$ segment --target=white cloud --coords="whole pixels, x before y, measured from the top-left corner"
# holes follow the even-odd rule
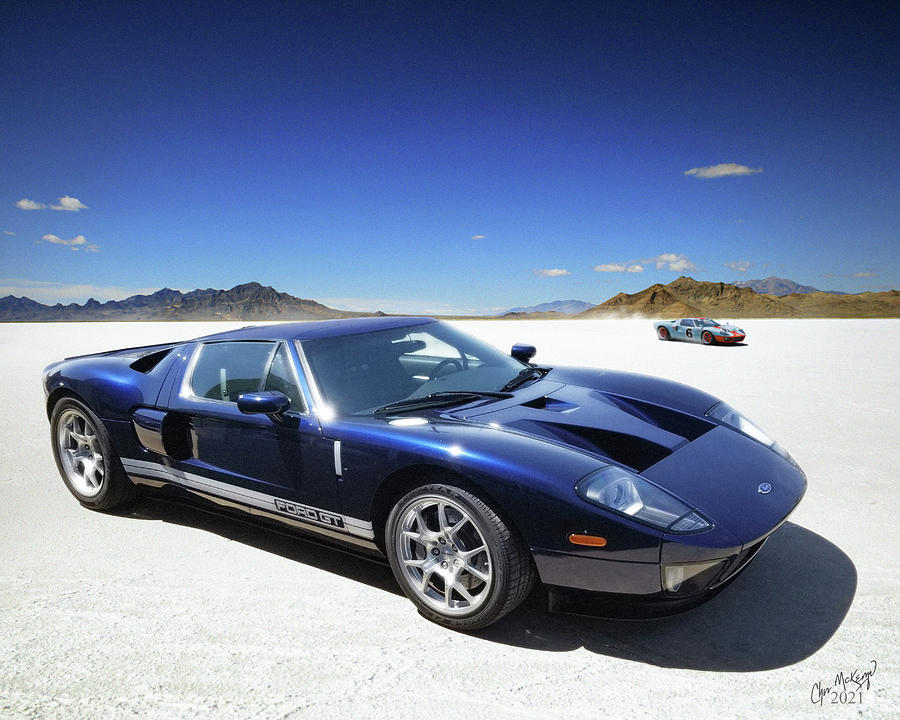
[[[651,264],[655,265],[656,269],[666,269],[676,272],[697,271],[697,266],[683,254],[665,253],[658,256],[620,263],[610,263],[594,266],[594,272],[615,273],[640,273],[645,271],[644,265]]]
[[[733,176],[740,176],[756,174],[763,172],[762,168],[753,168],[735,163],[723,163],[712,166],[692,168],[684,173],[685,175],[705,179]]]
[[[77,212],[88,207],[76,198],[66,195],[57,199],[57,205],[51,205],[52,210],[56,210],[70,211]]]
[[[117,286],[99,286],[84,284],[68,284],[45,281],[37,281],[19,278],[0,278],[0,297],[8,295],[21,296],[26,296],[36,301],[51,305],[60,302],[66,305],[73,302],[82,303],[92,297],[100,301],[121,300],[134,295],[155,293],[159,288],[128,288]]]
[[[40,239],[50,243],[70,247],[73,251],[83,250],[86,252],[99,252],[99,247],[95,244],[88,243],[86,239],[83,235],[79,235],[69,240],[66,240],[52,234],[46,234]]]
[[[538,271],[534,271],[540,276],[543,277],[554,277],[567,276],[571,274],[568,270],[559,268],[553,268],[551,269],[542,269]]]
[[[594,272],[617,273],[625,272],[630,273],[639,273],[644,271],[643,266],[639,264],[617,263],[610,263],[606,264],[602,264],[594,267]]]
[[[16,202],[15,206],[23,210],[38,210],[46,208],[46,205],[26,198],[23,198]]]
[[[14,236],[17,234],[16,233],[12,231],[4,230],[3,233],[5,235],[10,236]]]
[[[477,234],[472,236],[472,240],[482,240],[486,239],[486,236]]]
[[[724,263],[725,266],[728,267],[737,272],[743,273],[748,271],[751,266],[751,262],[742,260],[739,261]]]
[[[861,271],[855,273],[850,276],[853,278],[863,278],[874,277],[878,275],[873,272],[865,271]]]
[[[51,204],[49,208],[59,211],[68,211],[77,212],[89,208],[77,198],[66,195],[57,199],[57,204]],[[35,201],[24,198],[15,203],[15,206],[24,210],[42,210],[48,207],[45,203]]]
[[[667,269],[674,272],[696,271],[698,269],[696,265],[683,254],[665,253],[654,257],[640,260],[641,263],[651,263],[655,264],[656,269]]]
[[[47,234],[42,237],[42,240],[55,244],[70,246],[76,246],[85,245],[87,241],[83,235],[79,235],[70,240],[65,240],[53,234]]]

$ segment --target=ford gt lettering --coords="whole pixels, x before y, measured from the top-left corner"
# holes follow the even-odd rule
[[[340,517],[319,511],[279,499],[275,499],[274,504],[278,510],[287,514],[294,515],[311,521],[340,528],[344,527]]]

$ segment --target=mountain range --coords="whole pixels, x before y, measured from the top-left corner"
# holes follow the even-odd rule
[[[740,288],[748,287],[759,293],[768,294],[778,296],[783,296],[793,294],[807,294],[819,292],[838,295],[847,294],[837,291],[823,291],[811,286],[801,285],[792,280],[771,276],[764,279],[742,280],[731,283]]]
[[[568,315],[576,315],[589,309],[594,306],[586,301],[572,300],[556,300],[556,301],[525,307],[516,307],[507,311],[502,315],[521,314],[548,313],[553,312]]]
[[[689,277],[682,276],[667,285],[655,284],[635,294],[620,293],[603,303],[574,317],[581,318],[593,318],[626,315],[637,315],[660,318],[697,317],[754,318],[883,318],[900,317],[900,294],[897,290],[875,293],[869,292],[853,295],[828,293],[817,291],[779,296],[759,293],[748,287],[739,287],[733,284],[697,281]]]
[[[760,293],[752,288],[726,283],[702,282],[683,276],[668,284],[655,284],[635,294],[620,293],[595,307],[581,301],[560,301],[510,310],[503,318],[593,318],[627,316],[666,318],[697,316],[735,318],[900,318],[900,292],[893,290],[878,293],[836,294],[813,290],[781,295]],[[258,322],[276,320],[313,320],[385,314],[379,311],[370,313],[348,312],[328,307],[313,300],[299,298],[252,281],[227,290],[200,289],[185,293],[167,288],[148,295],[136,295],[120,301],[99,302],[92,298],[82,305],[75,304],[47,306],[25,297],[6,296],[0,299],[0,322],[87,321],[229,320]]]
[[[148,295],[135,295],[120,301],[99,302],[92,298],[82,305],[75,304],[47,306],[25,297],[19,298],[10,295],[0,299],[0,321],[99,321],[242,320],[254,321],[277,320],[315,320],[357,316],[361,314],[336,310],[312,300],[298,298],[255,282],[235,286],[231,290],[199,289],[186,293],[166,288]]]

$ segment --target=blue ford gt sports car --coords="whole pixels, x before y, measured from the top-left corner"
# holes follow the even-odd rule
[[[736,344],[744,341],[746,334],[742,329],[730,324],[723,324],[709,318],[683,318],[679,320],[654,322],[654,327],[658,338],[663,341],[674,340],[683,340],[702,343],[706,345],[717,344]]]
[[[683,606],[708,597],[740,572],[805,494],[806,477],[789,455],[740,413],[704,392],[666,380],[618,371],[535,366],[533,346],[515,345],[510,356],[446,324],[423,318],[365,318],[250,327],[180,343],[121,350],[68,359],[45,368],[43,380],[54,456],[64,483],[82,505],[101,511],[129,502],[138,488],[173,486],[211,502],[387,558],[399,585],[426,618],[451,628],[469,630],[486,626],[517,607],[538,581],[549,588],[614,594],[621,600]]]

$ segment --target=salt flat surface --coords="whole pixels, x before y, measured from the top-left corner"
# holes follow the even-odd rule
[[[723,348],[657,341],[647,320],[465,321],[457,325],[505,349],[518,340],[538,346],[537,363],[608,367],[658,375],[706,389],[744,412],[787,448],[808,474],[809,490],[800,507],[738,580],[713,600],[687,613],[652,621],[609,620],[548,613],[525,606],[478,636],[454,633],[424,621],[400,594],[387,567],[241,523],[159,503],[141,503],[130,516],[105,515],[82,509],[64,488],[53,462],[40,382],[41,369],[55,359],[93,351],[193,337],[246,323],[113,323],[0,325],[1,437],[5,437],[0,492],[0,716],[32,718],[247,718],[333,717],[338,718],[573,718],[597,716],[667,718],[895,717],[900,698],[898,596],[900,417],[897,377],[900,335],[899,320],[742,320],[748,344]],[[859,703],[841,705],[839,692],[815,705],[815,691],[831,689],[838,676],[869,671],[877,664]]]

